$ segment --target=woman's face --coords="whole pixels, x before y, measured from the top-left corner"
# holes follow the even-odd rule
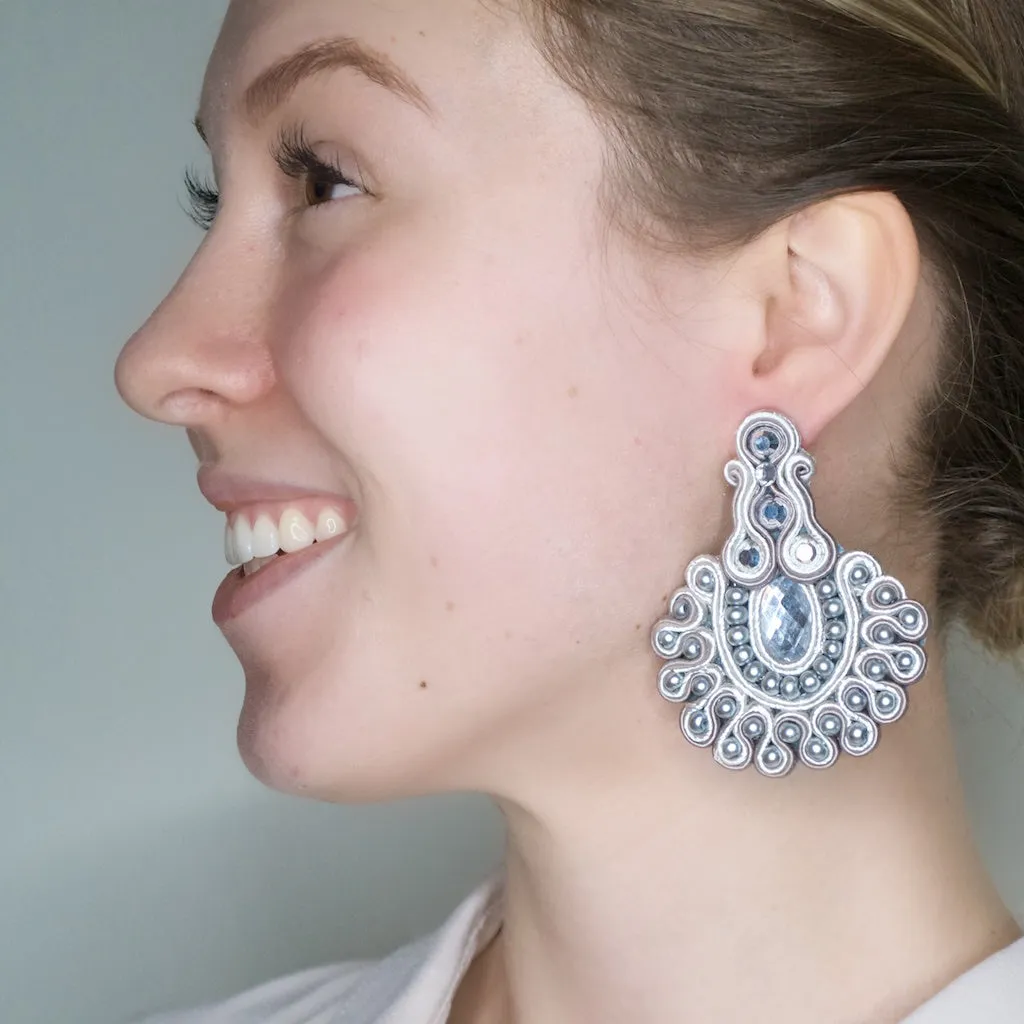
[[[278,558],[253,576],[228,581],[214,614],[245,669],[246,693],[238,731],[241,754],[256,777],[282,790],[349,800],[473,786],[502,788],[506,763],[520,773],[549,764],[606,770],[643,706],[673,721],[677,713],[657,696],[649,632],[688,560],[720,538],[728,494],[721,470],[746,407],[729,389],[730,343],[744,331],[728,272],[645,255],[608,225],[600,205],[607,138],[578,97],[549,70],[516,12],[474,0],[243,0],[232,4],[208,70],[199,114],[222,197],[213,226],[180,281],[122,352],[116,379],[127,402],[144,415],[187,427],[201,463],[200,483],[233,522],[299,510],[312,525],[330,507],[352,523],[348,534]]]

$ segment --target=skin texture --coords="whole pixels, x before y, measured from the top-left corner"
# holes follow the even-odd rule
[[[681,740],[677,709],[657,696],[649,633],[692,556],[718,552],[731,524],[731,493],[721,473],[744,415],[774,407],[793,417],[819,464],[812,488],[822,523],[846,546],[870,550],[927,605],[932,592],[925,528],[890,515],[891,460],[935,361],[934,303],[908,217],[894,197],[875,193],[833,199],[785,221],[739,251],[713,260],[652,254],[606,226],[598,203],[607,139],[580,100],[545,66],[515,11],[474,0],[248,0],[232,4],[206,76],[200,114],[223,199],[214,226],[172,292],[126,346],[116,369],[119,391],[140,414],[186,428],[202,465],[356,499],[360,520],[350,540],[223,629],[246,674],[238,747],[253,775],[278,790],[349,803],[468,788],[492,794],[509,821],[507,913],[501,934],[473,966],[455,1000],[451,1021],[603,1024],[747,1020],[754,1005],[762,1022],[895,1020],[1017,933],[975,855],[965,822],[948,729],[939,647],[906,715],[869,758],[778,782],[727,773]],[[396,62],[429,100],[429,113],[350,69],[320,73],[260,121],[241,112],[245,87],[274,61],[313,41],[349,36]],[[269,158],[275,135],[301,123],[317,152],[363,183],[313,208]]]

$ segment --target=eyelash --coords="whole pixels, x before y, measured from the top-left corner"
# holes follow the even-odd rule
[[[307,186],[304,200],[309,208],[327,203],[310,201],[309,191],[310,185],[346,186],[366,192],[362,185],[354,181],[337,166],[320,158],[309,143],[302,126],[282,131],[272,148],[271,153],[275,163],[284,175]],[[202,230],[207,231],[212,227],[220,202],[220,193],[212,184],[201,178],[190,168],[185,172],[184,181],[189,202],[188,215]]]

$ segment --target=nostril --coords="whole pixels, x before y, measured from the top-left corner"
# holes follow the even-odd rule
[[[201,422],[213,411],[225,402],[222,396],[211,390],[200,388],[187,388],[173,391],[161,399],[158,404],[158,414],[160,419],[166,422],[186,426]]]

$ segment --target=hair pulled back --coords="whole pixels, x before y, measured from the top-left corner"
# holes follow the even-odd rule
[[[924,257],[940,288],[944,326],[943,351],[933,390],[922,401],[895,499],[928,516],[935,525],[939,622],[958,619],[991,648],[1005,652],[1024,646],[1024,5],[1018,0],[535,0],[526,7],[545,56],[559,75],[582,95],[611,130],[614,165],[606,183],[612,210],[652,240],[708,250],[742,244],[803,207],[837,194],[867,190],[889,190],[901,200],[915,224]]]

